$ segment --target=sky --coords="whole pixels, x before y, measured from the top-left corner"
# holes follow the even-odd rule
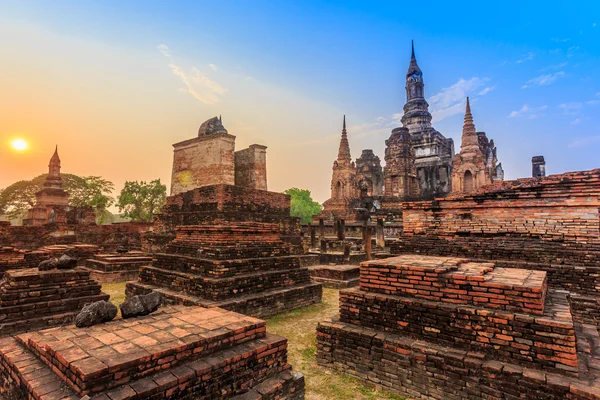
[[[531,176],[531,156],[544,155],[548,174],[600,168],[600,1],[584,1],[574,4],[552,1],[453,2],[228,0],[202,1],[0,1],[0,187],[44,173],[56,144],[66,173],[101,176],[115,183],[117,196],[125,181],[158,179],[170,186],[173,143],[195,137],[201,122],[221,114],[224,126],[236,139],[237,150],[254,143],[267,145],[268,189],[277,192],[293,187],[309,189],[319,203],[330,197],[331,166],[337,155],[343,115],[347,120],[352,158],[358,158],[362,149],[372,149],[383,160],[385,141],[399,122],[405,100],[405,76],[410,58],[410,43],[414,39],[416,56],[423,73],[426,93],[436,130],[453,139],[459,151],[465,99],[469,95],[476,128],[494,140],[507,179]],[[8,144],[17,137],[29,142],[27,151],[17,152]]]

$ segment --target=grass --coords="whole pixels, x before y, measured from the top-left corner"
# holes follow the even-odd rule
[[[286,337],[288,341],[288,360],[295,370],[305,374],[306,400],[345,400],[349,399],[366,400],[401,400],[405,398],[397,394],[372,388],[363,384],[356,379],[345,374],[321,367],[316,363],[316,338],[315,331],[318,323],[337,314],[339,307],[339,290],[323,288],[323,303],[295,310],[267,319],[267,331]],[[125,283],[102,284],[102,290],[110,296],[110,301],[119,306],[125,299]]]
[[[401,400],[405,397],[389,392],[375,389],[364,385],[356,379],[345,374],[320,367],[316,361],[316,338],[315,331],[318,323],[337,314],[339,307],[339,290],[323,288],[323,303],[292,311],[267,319],[267,331],[288,338],[288,360],[295,370],[305,374],[306,400],[340,400],[345,399],[380,400]]]

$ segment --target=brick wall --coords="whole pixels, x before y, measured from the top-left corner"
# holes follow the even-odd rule
[[[266,148],[265,146],[254,144],[249,146],[249,148],[238,151],[235,152],[235,185],[262,190],[267,190]]]

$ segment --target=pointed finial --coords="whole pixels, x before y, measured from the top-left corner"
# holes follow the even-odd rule
[[[343,117],[343,130],[346,130],[346,125],[345,114]]]
[[[412,50],[411,59],[415,59],[414,44],[414,40],[411,40]]]
[[[471,114],[470,104],[469,99],[469,97],[467,97],[466,100],[466,112],[467,114]]]
[[[219,120],[222,124],[222,118],[220,114],[219,116]]]
[[[55,149],[55,153],[57,153],[57,150],[58,146],[56,145]]]

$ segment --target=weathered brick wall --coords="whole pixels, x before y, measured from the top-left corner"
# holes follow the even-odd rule
[[[544,178],[510,181],[488,186],[471,195],[453,195],[436,201],[403,203],[403,213],[404,235],[436,235],[444,237],[459,235],[517,235],[527,237],[535,236],[545,239],[562,239],[581,242],[597,241],[599,239],[600,169],[552,176]]]
[[[171,185],[171,195],[175,195],[203,186],[219,184],[226,184],[233,185],[235,181],[234,160],[235,136],[224,133],[219,133],[195,138],[174,144],[174,155]]]
[[[501,400],[515,399],[578,400],[598,398],[598,389],[590,385],[588,381],[567,377],[561,373],[549,373],[495,360],[486,360],[483,354],[442,346],[416,339],[356,326],[350,326],[333,321],[319,323],[317,330],[317,359],[320,365],[329,366],[371,384],[415,398],[464,400],[479,399]]]
[[[235,152],[235,185],[262,190],[267,190],[266,148],[265,146],[254,144],[249,146],[249,148],[238,151]]]
[[[133,222],[120,223],[105,225],[75,226],[75,232],[77,243],[84,243],[97,245],[107,251],[113,251],[120,246],[125,246],[130,249],[141,249],[142,245],[142,235],[152,229],[153,223]]]

